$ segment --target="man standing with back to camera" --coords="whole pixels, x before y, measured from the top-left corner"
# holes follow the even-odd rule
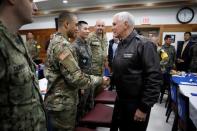
[[[38,81],[36,77],[35,70],[35,66],[32,60],[27,52],[27,48],[22,39],[17,33],[20,27],[24,25],[32,22],[32,15],[34,15],[37,10],[36,6],[32,0],[1,0],[0,3],[0,130],[3,131],[46,131],[46,117],[43,104],[42,98],[39,92]]]
[[[113,125],[110,131],[117,131],[118,126],[121,131],[146,131],[149,119],[151,108],[158,100],[161,83],[161,75],[160,71],[159,60],[157,52],[153,43],[146,38],[137,34],[137,33],[134,29],[134,18],[130,13],[126,12],[121,12],[113,15],[113,24],[112,29],[114,36],[120,39],[120,41],[113,60],[113,81],[116,87],[117,94],[117,98],[115,104],[113,116]]]
[[[78,24],[77,18],[74,14],[67,12],[62,12],[58,18],[58,31],[54,35],[49,45],[47,52],[46,71],[46,75],[45,75],[48,80],[47,91],[45,98],[45,102],[47,111],[48,111],[49,117],[53,131],[73,131],[75,126],[76,117],[78,100],[78,89],[94,88],[95,86],[99,86],[103,85],[110,83],[104,78],[85,74],[81,71],[79,65],[78,67],[77,59],[72,49],[69,40],[70,37],[72,39],[76,37],[77,33],[77,22]]]

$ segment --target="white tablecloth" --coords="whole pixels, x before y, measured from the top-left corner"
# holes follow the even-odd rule
[[[189,97],[189,106],[190,118],[193,122],[196,127],[197,127],[197,96],[192,96],[191,93],[197,93],[197,86],[181,85],[179,85],[179,89],[182,94],[188,97]]]
[[[197,129],[197,96],[193,96],[189,98],[190,103],[189,104],[190,118],[193,122]]]

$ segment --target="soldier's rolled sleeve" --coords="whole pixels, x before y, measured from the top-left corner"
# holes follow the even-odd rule
[[[72,88],[76,88],[85,89],[89,87],[95,87],[95,85],[98,85],[102,83],[102,78],[97,77],[95,76],[91,76],[84,73],[80,70],[80,67],[79,67],[75,57],[73,56],[71,48],[67,47],[68,46],[63,46],[63,48],[60,47],[55,49],[54,52],[60,65],[60,70],[66,81]]]
[[[5,66],[6,68],[5,63],[2,53],[0,51],[0,80],[4,77],[5,73]]]
[[[92,82],[94,87],[98,87],[100,84],[101,86],[101,84],[103,81],[102,77],[94,76],[95,75],[90,75],[91,79]]]

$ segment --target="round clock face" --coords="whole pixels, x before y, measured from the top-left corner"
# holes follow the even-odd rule
[[[191,22],[194,16],[194,12],[191,8],[185,7],[181,9],[180,9],[177,14],[177,20],[181,23],[185,24]]]

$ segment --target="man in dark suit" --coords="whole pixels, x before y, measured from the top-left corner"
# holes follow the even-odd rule
[[[176,66],[177,70],[182,71],[183,71],[187,72],[189,68],[190,59],[189,56],[189,52],[190,48],[193,44],[192,45],[192,41],[190,41],[191,36],[191,32],[185,32],[184,35],[184,41],[178,41],[177,46],[177,55]]]
[[[110,67],[110,70],[112,70],[112,61],[115,54],[115,52],[119,42],[119,39],[113,36],[113,40],[112,38],[109,42],[108,55],[108,64],[109,62],[108,66]]]

